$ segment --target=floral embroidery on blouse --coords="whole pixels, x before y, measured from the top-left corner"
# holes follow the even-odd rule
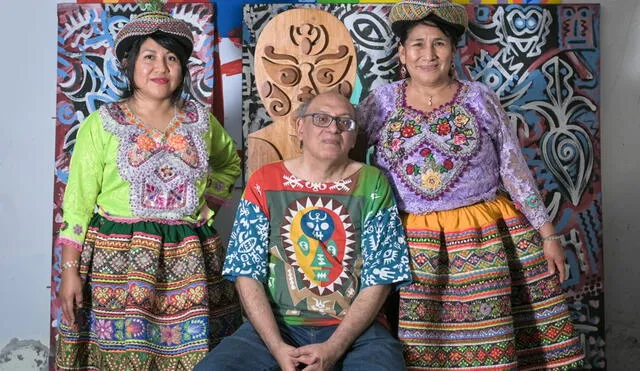
[[[479,145],[478,127],[474,117],[462,103],[469,87],[461,84],[451,104],[439,107],[427,114],[412,108],[406,104],[404,91],[407,85],[401,85],[397,88],[404,90],[398,96],[397,108],[389,117],[380,136],[382,147],[381,155],[391,164],[392,171],[396,173],[403,183],[416,193],[428,199],[436,198],[451,186],[465,170],[469,158],[477,152]]]
[[[178,112],[164,132],[147,128],[140,122],[124,103],[114,103],[105,105],[105,110],[101,110],[101,116],[106,130],[120,139],[117,160],[120,176],[131,184],[130,206],[134,215],[140,217],[149,217],[165,219],[179,219],[194,212],[198,205],[198,201],[195,182],[206,175],[208,164],[207,149],[201,134],[207,130],[209,122],[207,114],[203,108],[192,102],[187,101],[182,110]]]
[[[477,139],[475,137],[477,134],[475,128],[470,126],[472,116],[461,106],[453,106],[443,109],[444,115],[436,119],[436,122],[429,125],[430,131],[439,135],[439,136],[449,138],[444,142],[449,145],[451,151],[455,153],[461,152],[465,147],[469,147],[471,142]]]
[[[447,173],[454,168],[454,164],[452,160],[447,158],[441,163],[437,162],[431,150],[425,147],[426,148],[421,149],[419,153],[424,159],[422,165],[413,163],[406,165],[405,172],[406,176],[420,175],[421,184],[424,187],[432,190],[437,189],[441,186],[442,182],[441,174]]]

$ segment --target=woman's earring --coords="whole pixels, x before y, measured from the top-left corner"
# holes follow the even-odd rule
[[[407,70],[405,66],[406,65],[401,65],[400,71],[400,75],[401,79],[405,79],[407,76]]]
[[[455,79],[457,79],[457,74],[455,66],[455,65],[452,61],[451,66],[449,73],[449,76]]]

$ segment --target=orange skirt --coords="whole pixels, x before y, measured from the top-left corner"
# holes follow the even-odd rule
[[[403,218],[410,250],[414,283],[400,289],[399,337],[403,344],[408,370],[461,369],[511,370],[566,369],[578,366],[583,357],[581,343],[575,333],[558,276],[549,274],[540,235],[506,197],[500,195],[496,200],[451,210],[419,215],[409,214]]]

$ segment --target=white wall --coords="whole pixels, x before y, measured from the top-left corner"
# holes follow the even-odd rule
[[[55,106],[56,68],[56,1],[23,0],[3,3],[0,18],[1,51],[0,64],[0,118],[0,267],[0,350],[13,338],[36,340],[49,347],[49,310],[52,237],[52,192],[53,182]],[[26,354],[25,361],[11,365],[0,358],[0,369],[27,370],[34,364]]]
[[[640,113],[640,3],[636,0],[607,0],[601,2],[601,156],[603,192],[605,287],[605,302],[606,348],[609,370],[626,370],[637,369],[640,362],[640,317],[637,312],[640,306]]]
[[[0,20],[0,32],[2,36],[0,64],[0,107],[2,114],[0,140],[0,267],[0,350],[13,338],[34,340],[26,344],[38,347],[37,341],[49,346],[49,294],[51,251],[51,228],[54,144],[56,64],[56,0],[22,0],[3,2]],[[640,96],[640,3],[636,0],[603,0],[601,10],[601,97],[602,160],[606,305],[607,357],[610,370],[628,369],[625,365],[640,364],[640,317],[636,314],[640,303],[640,211]],[[35,369],[35,363],[27,355],[24,361],[12,360],[6,363],[0,356],[0,369],[22,370]],[[565,0],[565,3],[597,2]],[[17,347],[15,342],[6,349]]]

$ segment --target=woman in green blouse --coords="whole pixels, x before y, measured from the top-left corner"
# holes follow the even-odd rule
[[[240,161],[231,138],[211,114],[194,101],[182,99],[189,77],[186,64],[193,49],[193,36],[187,23],[160,12],[142,13],[122,28],[115,40],[116,55],[129,79],[130,87],[121,101],[104,105],[87,117],[79,130],[70,167],[70,174],[63,202],[64,219],[58,241],[62,248],[62,279],[59,296],[62,309],[56,353],[56,364],[59,369],[144,370],[152,369],[189,370],[224,336],[234,331],[241,320],[238,302],[232,286],[219,275],[225,252],[212,225],[214,214],[223,201],[230,196],[232,187],[240,172]]]

